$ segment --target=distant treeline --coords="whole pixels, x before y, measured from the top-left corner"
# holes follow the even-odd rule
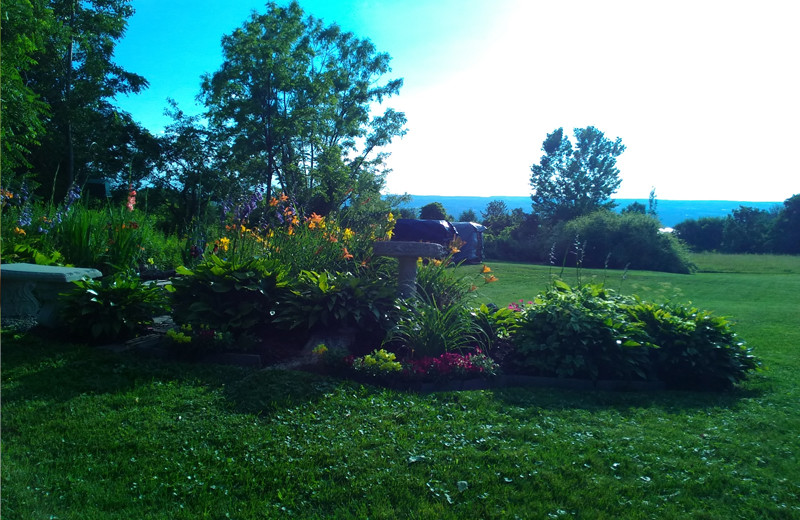
[[[518,208],[510,209],[501,199],[491,200],[479,214],[469,209],[457,215],[450,214],[441,202],[431,202],[418,210],[401,207],[401,216],[407,218],[444,218],[457,221],[475,221],[485,225],[484,251],[486,258],[566,266],[579,266],[601,268],[651,270],[682,273],[692,272],[693,266],[688,255],[690,251],[716,251],[730,253],[759,253],[800,254],[800,195],[795,195],[780,205],[773,205],[769,210],[740,205],[725,216],[688,219],[676,224],[673,232],[665,231],[660,216],[662,202],[653,199],[646,205],[636,201],[615,211],[601,209],[567,221],[547,220]]]
[[[782,206],[781,202],[724,201],[714,200],[666,200],[658,199],[657,214],[663,227],[673,227],[677,224],[686,220],[707,217],[727,217],[733,210],[743,206],[769,211]],[[497,200],[504,201],[509,211],[520,209],[527,213],[531,211],[531,195],[521,196],[495,196],[491,197],[471,196],[454,196],[410,195],[410,199],[402,204],[402,208],[414,209],[418,210],[424,206],[433,202],[438,202],[442,204],[448,214],[456,217],[470,210],[478,215],[485,210],[490,202]],[[635,202],[648,206],[648,198],[642,199],[614,199],[618,213]]]

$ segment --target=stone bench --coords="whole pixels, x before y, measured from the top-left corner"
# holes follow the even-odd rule
[[[398,282],[398,291],[401,297],[406,298],[412,297],[416,292],[417,259],[421,257],[426,258],[442,258],[445,254],[445,248],[441,245],[436,243],[401,241],[383,241],[373,243],[373,250],[375,255],[394,257],[398,258],[399,263]]]
[[[58,321],[57,311],[59,294],[72,288],[71,282],[85,277],[94,278],[100,277],[102,273],[96,269],[88,268],[51,266],[24,263],[0,264],[0,311],[3,317],[12,318],[35,317],[40,325],[54,327]]]

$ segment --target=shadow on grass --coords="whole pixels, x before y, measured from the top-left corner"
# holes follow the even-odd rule
[[[186,363],[145,358],[133,353],[118,353],[82,345],[60,343],[50,337],[30,333],[23,335],[4,334],[2,340],[2,357],[3,365],[2,382],[3,400],[7,403],[28,400],[62,403],[81,395],[117,394],[132,391],[140,385],[149,385],[155,382],[170,382],[219,389],[235,413],[255,414],[264,416],[276,411],[318,399],[338,386],[346,383],[310,373],[273,370],[261,370],[234,366]]]
[[[765,381],[754,381],[743,386],[724,391],[711,391],[705,392],[669,390],[647,391],[643,392],[631,391],[588,391],[555,389],[543,387],[531,388],[512,387],[493,390],[494,397],[506,404],[519,407],[533,406],[547,410],[581,409],[589,411],[596,410],[616,409],[622,411],[634,408],[658,408],[670,413],[683,411],[719,408],[734,409],[738,408],[743,400],[763,397],[768,391]]]
[[[251,414],[267,418],[276,412],[318,400],[342,386],[362,389],[359,394],[385,391],[380,387],[362,387],[358,383],[300,371],[266,370],[219,365],[184,363],[145,358],[129,353],[120,354],[96,348],[61,343],[32,334],[17,337],[5,334],[2,340],[3,382],[3,400],[7,403],[23,400],[36,400],[60,404],[80,395],[124,393],[154,382],[176,382],[219,390],[234,413]],[[755,377],[745,385],[726,392],[652,391],[646,392],[568,390],[544,387],[521,387],[496,388],[490,391],[493,399],[510,406],[531,407],[548,410],[580,409],[587,410],[646,408],[658,408],[668,412],[717,408],[736,409],[744,399],[758,398],[771,392],[772,380],[762,377]],[[448,393],[433,393],[433,400],[449,400]]]

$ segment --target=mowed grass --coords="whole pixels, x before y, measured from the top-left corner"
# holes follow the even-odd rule
[[[595,392],[526,388],[420,395],[393,391],[297,372],[169,363],[4,332],[2,336],[2,518],[68,518],[483,518],[800,519],[800,387],[797,374],[800,367],[800,275],[773,273],[670,275],[657,273],[584,271],[580,275],[646,298],[686,301],[736,319],[738,331],[769,369],[728,393],[660,392]],[[479,298],[501,304],[533,297],[551,278],[550,268],[491,262],[499,281],[480,288]],[[576,281],[576,271],[564,271],[564,280]]]

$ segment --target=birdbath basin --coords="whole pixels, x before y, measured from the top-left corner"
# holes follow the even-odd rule
[[[401,297],[406,298],[412,297],[415,293],[416,285],[417,259],[421,257],[426,258],[441,258],[446,254],[443,246],[437,243],[400,241],[382,241],[374,243],[373,250],[376,255],[380,256],[397,257],[399,262],[398,279],[398,291]]]

